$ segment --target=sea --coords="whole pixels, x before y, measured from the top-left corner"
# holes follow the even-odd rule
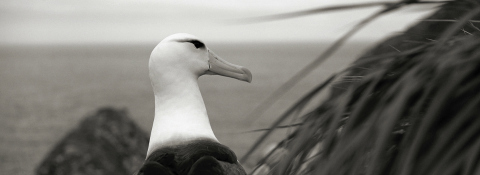
[[[149,134],[153,120],[154,110],[154,100],[148,74],[148,62],[150,54],[156,43],[127,44],[103,44],[0,45],[0,168],[3,174],[15,174],[24,175],[33,174],[36,167],[54,146],[87,115],[102,107],[109,106],[121,109],[127,109],[131,118]],[[291,90],[287,91],[268,107],[263,114],[251,115],[252,111],[261,104],[278,88],[330,47],[331,42],[258,42],[212,43],[207,46],[221,57],[230,62],[247,68],[253,73],[253,81],[248,83],[229,78],[217,76],[202,76],[199,81],[200,89],[205,102],[213,130],[219,141],[233,149],[238,157],[242,157],[263,132],[254,130],[268,128],[276,118],[308,91],[325,80],[334,73],[343,69],[375,43],[364,41],[346,42],[333,56],[301,79]],[[289,128],[280,130],[266,140],[264,146],[278,142],[293,130]],[[253,166],[260,153],[248,162],[242,162],[248,168]],[[328,93],[327,90],[312,103],[319,104]],[[289,119],[290,123],[299,119]]]

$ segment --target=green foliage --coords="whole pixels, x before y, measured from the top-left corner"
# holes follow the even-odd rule
[[[413,174],[480,174],[480,119],[478,115],[480,111],[480,40],[479,31],[467,32],[463,29],[466,24],[475,27],[471,20],[480,13],[480,6],[478,2],[473,2],[473,6],[446,28],[436,40],[418,45],[399,52],[372,55],[359,59],[343,72],[339,73],[318,86],[297,103],[278,119],[252,149],[253,151],[283,120],[293,116],[296,111],[301,111],[311,99],[328,85],[332,85],[336,77],[346,77],[357,76],[362,78],[357,81],[348,81],[347,90],[336,94],[312,111],[302,116],[302,125],[294,125],[295,131],[276,146],[288,149],[288,153],[277,166],[271,167],[270,174],[366,174],[371,175],[396,174],[400,175]],[[368,69],[360,74],[356,69],[368,67]],[[390,6],[384,9],[394,9]]]

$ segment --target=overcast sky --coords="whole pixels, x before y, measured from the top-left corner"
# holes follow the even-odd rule
[[[252,24],[244,24],[234,23],[235,20],[259,16],[332,5],[340,3],[358,3],[365,0],[229,0],[206,0],[202,1],[170,0],[29,0],[3,0],[0,6],[0,42],[9,44],[36,43],[100,43],[115,42],[120,43],[157,42],[170,34],[181,32],[191,33],[208,42],[240,41],[312,41],[331,40],[339,37],[361,19],[379,9],[377,8],[370,8],[329,13],[306,17],[277,21]],[[406,10],[383,17],[357,35],[353,39],[377,39],[399,31],[416,20],[421,16],[428,14],[427,7]]]

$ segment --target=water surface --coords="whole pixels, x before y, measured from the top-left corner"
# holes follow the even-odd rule
[[[124,45],[97,44],[93,45],[5,46],[0,47],[0,130],[0,156],[2,172],[6,174],[32,174],[37,165],[53,146],[87,114],[103,106],[110,106],[128,109],[133,119],[145,130],[149,132],[153,121],[153,96],[148,75],[148,58],[156,43]],[[207,46],[228,61],[250,68],[254,78],[251,84],[219,76],[201,76],[199,83],[214,132],[220,141],[230,147],[241,157],[260,133],[244,133],[250,130],[268,127],[272,121],[290,105],[307,91],[323,81],[334,72],[344,67],[369,44],[361,43],[349,43],[340,51],[297,85],[260,118],[246,116],[271,93],[295,73],[314,59],[327,47],[329,43],[213,43]],[[270,141],[278,140],[289,131],[283,130],[275,135]],[[252,165],[246,162],[246,166]]]

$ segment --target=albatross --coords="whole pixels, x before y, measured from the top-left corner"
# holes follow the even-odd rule
[[[149,74],[155,98],[155,115],[150,137],[146,160],[137,174],[154,175],[195,175],[200,174],[223,175],[246,175],[245,171],[239,163],[234,152],[226,146],[220,143],[213,133],[202,96],[198,84],[198,78],[203,75],[219,75],[229,77],[250,83],[253,77],[248,69],[228,62],[218,56],[213,52],[198,38],[190,34],[179,33],[168,36],[164,39],[153,49],[149,61]]]

